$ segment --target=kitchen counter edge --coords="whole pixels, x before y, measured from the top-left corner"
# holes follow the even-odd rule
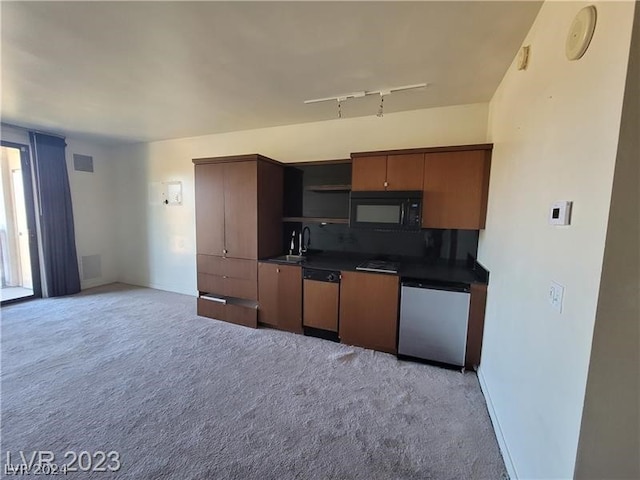
[[[431,281],[438,282],[465,284],[488,284],[488,271],[472,257],[466,261],[464,265],[450,265],[446,263],[428,264],[423,262],[404,259],[400,261],[401,266],[397,273],[369,272],[355,269],[359,264],[372,257],[370,255],[338,256],[323,255],[313,256],[303,262],[294,262],[282,260],[277,257],[272,257],[258,260],[261,262],[293,266],[298,266],[302,268],[313,268],[323,270],[348,271],[386,275],[390,274],[399,276],[401,280]]]

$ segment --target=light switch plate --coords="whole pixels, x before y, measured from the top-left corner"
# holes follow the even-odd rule
[[[564,287],[556,282],[552,281],[549,290],[549,302],[554,309],[559,313],[562,313],[563,301],[564,291]]]
[[[559,201],[552,204],[549,213],[549,223],[552,225],[570,225],[572,205],[572,201]]]

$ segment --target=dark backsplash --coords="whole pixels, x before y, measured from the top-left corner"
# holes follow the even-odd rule
[[[303,226],[308,226],[311,232],[311,249],[315,250],[362,253],[376,255],[384,254],[390,255],[420,257],[426,259],[448,259],[465,260],[468,254],[477,257],[478,237],[478,232],[473,230],[445,230],[427,229],[416,232],[395,232],[366,230],[351,228],[347,225],[327,224],[329,225],[285,223],[284,227],[285,249],[288,253],[292,233],[295,229],[296,235],[296,250],[298,245],[298,234]]]
[[[478,243],[478,230],[448,230],[426,229],[418,232],[380,231],[357,229],[344,224],[292,223],[283,223],[284,249],[288,253],[292,234],[295,229],[296,235],[295,245],[298,249],[298,234],[305,225],[311,229],[311,248],[315,250],[360,253],[375,255],[391,255],[419,257],[432,260],[445,259],[466,260],[468,253],[476,258]],[[351,164],[332,164],[330,165],[312,165],[285,169],[284,216],[343,218],[349,217],[349,192],[318,192],[308,188],[314,185],[347,185],[351,183]]]

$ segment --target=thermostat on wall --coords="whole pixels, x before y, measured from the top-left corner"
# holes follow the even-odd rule
[[[549,214],[549,223],[552,225],[570,225],[571,212],[572,206],[572,201],[559,201],[552,204]]]

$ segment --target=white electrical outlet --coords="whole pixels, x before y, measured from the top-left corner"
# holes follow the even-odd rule
[[[549,290],[549,302],[552,306],[558,313],[562,312],[563,301],[564,291],[564,286],[552,281]]]

